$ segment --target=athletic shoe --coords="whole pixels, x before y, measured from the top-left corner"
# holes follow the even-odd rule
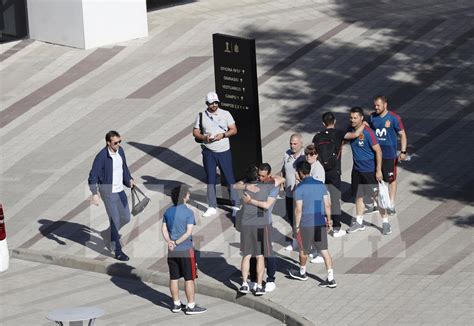
[[[346,231],[341,229],[342,228],[334,228],[332,232],[332,236],[335,238],[341,237],[345,235],[346,235]]]
[[[210,207],[206,210],[206,212],[202,214],[202,217],[210,217],[216,214],[217,214],[217,212],[216,208]]]
[[[366,204],[366,209],[364,210],[364,214],[370,214],[375,213],[379,211],[377,206],[373,204]]]
[[[383,223],[382,227],[383,231],[382,234],[385,235],[390,235],[392,232],[390,223],[386,222],[384,223]]]
[[[394,216],[396,213],[396,211],[394,207],[390,207],[392,208],[388,208],[387,211],[388,215],[390,216]]]
[[[305,274],[307,273],[301,274],[300,270],[290,270],[289,273],[290,277],[304,281],[306,281],[308,278],[309,277]]]
[[[238,211],[240,211],[241,208],[237,206],[233,206],[231,207],[232,211],[232,216],[234,219],[237,215]]]
[[[256,296],[260,296],[265,294],[265,289],[260,286],[260,288],[258,285],[254,293]]]
[[[335,280],[334,278],[332,281],[328,281],[328,279],[326,279],[326,280],[320,283],[319,286],[320,287],[324,288],[328,287],[330,288],[334,288],[338,285],[337,284]]]
[[[194,308],[190,308],[189,306],[186,306],[185,312],[187,315],[200,314],[206,312],[207,310],[206,308],[195,305]]]
[[[120,251],[121,252],[116,252],[115,255],[115,259],[119,260],[120,261],[128,261],[130,259],[124,252]]]
[[[265,287],[265,291],[266,293],[274,291],[276,288],[276,286],[275,282],[266,282]]]
[[[313,263],[324,263],[324,260],[322,256],[318,254],[314,256],[315,257],[311,259],[310,262]]]
[[[291,244],[286,247],[285,246],[285,250],[290,251],[296,250],[298,249],[298,245],[296,240],[294,239],[293,239]]]
[[[346,232],[349,233],[354,233],[356,232],[365,230],[365,226],[362,224],[360,224],[355,221],[354,221],[350,227],[348,228]]]
[[[182,304],[178,305],[174,304],[172,309],[170,310],[174,313],[177,313],[181,311],[186,308],[186,305],[185,305],[181,303]]]
[[[239,289],[239,292],[245,294],[249,293],[250,292],[249,287],[247,284],[243,284]]]

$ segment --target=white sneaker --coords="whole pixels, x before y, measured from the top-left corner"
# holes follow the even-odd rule
[[[232,217],[236,218],[235,217],[237,216],[238,210],[239,212],[241,208],[237,206],[233,206],[231,207],[232,211]]]
[[[298,245],[296,240],[294,239],[293,239],[291,244],[286,247],[285,246],[285,250],[290,251],[296,250],[298,249]]]
[[[216,214],[217,214],[217,212],[216,208],[210,207],[209,207],[206,212],[202,214],[202,217],[210,217]]]
[[[265,292],[271,292],[275,290],[276,288],[276,286],[275,282],[266,282],[265,287]]]
[[[345,235],[346,235],[346,231],[341,229],[334,229],[332,233],[332,236],[335,238],[341,237]]]
[[[318,255],[316,256],[309,261],[312,263],[324,263],[324,260],[322,256]]]

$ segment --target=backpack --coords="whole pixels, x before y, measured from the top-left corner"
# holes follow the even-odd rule
[[[339,149],[335,141],[331,136],[327,130],[326,130],[317,134],[315,138],[315,146],[318,152],[318,157],[320,161],[323,166],[325,171],[331,170],[337,167],[339,154]]]

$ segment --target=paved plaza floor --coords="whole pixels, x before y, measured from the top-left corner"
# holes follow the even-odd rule
[[[351,106],[371,107],[373,95],[386,94],[392,109],[402,117],[407,131],[411,161],[398,165],[397,215],[392,219],[393,235],[381,236],[379,214],[366,215],[367,230],[348,236],[329,240],[338,286],[334,291],[316,286],[326,273],[321,263],[309,266],[310,279],[304,283],[288,279],[288,270],[297,266],[298,253],[284,251],[290,229],[284,218],[284,200],[278,200],[273,214],[275,249],[278,259],[277,290],[257,300],[276,304],[315,324],[470,324],[474,318],[473,295],[474,157],[474,4],[467,0],[374,1],[308,0],[249,0],[237,1],[209,0],[201,1],[175,1],[148,11],[149,37],[89,50],[82,50],[30,40],[0,44],[0,201],[4,204],[9,248],[42,255],[75,257],[108,264],[115,264],[99,233],[109,226],[103,205],[90,207],[87,179],[94,156],[104,145],[104,134],[114,128],[123,135],[123,145],[133,177],[153,202],[123,229],[124,250],[131,258],[127,265],[166,276],[165,246],[160,231],[163,210],[170,204],[170,188],[182,182],[195,188],[192,204],[199,213],[206,209],[200,148],[191,138],[192,125],[198,112],[204,109],[204,95],[214,88],[212,49],[213,32],[256,38],[263,159],[278,172],[292,132],[301,132],[307,144],[321,127],[320,115],[329,110],[336,114],[338,127],[346,128]],[[45,294],[53,305],[86,305],[114,295],[114,302],[128,306],[121,314],[126,325],[133,324],[135,306],[151,315],[141,317],[139,324],[158,319],[188,323],[185,316],[176,317],[157,302],[168,295],[165,288],[148,284],[159,299],[129,294],[107,276],[12,259],[9,274],[0,274],[3,319],[14,325],[44,323],[44,311],[50,307],[41,301],[35,289],[29,289],[33,269],[54,281],[55,290]],[[240,261],[239,235],[231,225],[229,208],[221,206],[216,217],[199,219],[193,240],[199,252],[200,279],[220,289],[236,289]],[[252,314],[266,323],[271,317],[223,300],[202,296],[203,303],[215,308],[194,324],[231,323],[223,314],[224,307],[229,307],[228,315],[250,324],[257,324],[240,315]],[[347,145],[343,150],[343,213],[347,221],[354,215],[354,203],[346,191],[350,188],[351,152]],[[55,297],[69,283],[82,294],[61,300]],[[120,311],[111,303],[106,304],[112,313]],[[108,324],[119,320],[103,319]]]

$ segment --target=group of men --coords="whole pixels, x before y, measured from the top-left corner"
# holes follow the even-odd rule
[[[327,277],[319,286],[332,288],[336,287],[331,256],[328,250],[327,234],[337,237],[363,230],[364,198],[374,200],[378,182],[383,180],[389,183],[391,203],[395,202],[397,160],[406,160],[407,138],[400,116],[388,110],[387,99],[383,96],[377,96],[374,100],[374,111],[366,123],[362,108],[355,107],[350,110],[350,128],[345,132],[335,128],[336,120],[331,111],[322,115],[324,130],[315,135],[311,144],[303,148],[302,134],[292,134],[290,140],[290,149],[285,153],[280,175],[271,175],[271,165],[265,163],[249,167],[247,179],[236,183],[233,172],[229,138],[237,134],[237,126],[231,114],[219,107],[220,102],[217,93],[211,92],[206,95],[206,110],[197,116],[193,130],[194,139],[201,144],[204,169],[206,173],[208,209],[201,215],[206,218],[217,214],[216,186],[217,168],[228,185],[232,204],[232,216],[241,235],[242,277],[241,294],[253,291],[256,296],[275,290],[276,261],[272,248],[272,210],[281,189],[285,192],[286,218],[292,229],[292,241],[285,249],[293,250],[298,248],[300,269],[289,271],[290,277],[301,280],[307,280],[306,269],[307,261],[326,263]],[[192,241],[192,229],[195,222],[194,214],[186,204],[191,193],[186,186],[179,186],[172,191],[173,204],[164,214],[162,232],[168,247],[168,262],[170,273],[170,289],[173,299],[172,311],[193,314],[203,313],[207,309],[194,304],[194,281],[197,276],[195,256]],[[105,135],[106,145],[96,156],[88,179],[93,204],[98,205],[101,197],[109,217],[110,228],[102,233],[110,242],[110,248],[118,260],[126,261],[130,258],[121,249],[119,229],[130,220],[130,212],[123,186],[134,188],[135,183],[127,166],[124,151],[120,146],[121,138],[118,132],[110,131]],[[341,228],[341,150],[344,142],[350,143],[353,155],[352,188],[356,198],[356,215],[347,231]],[[383,235],[392,233],[388,217],[396,213],[393,206],[387,209],[381,209]],[[183,306],[178,295],[178,279],[184,277],[188,304]],[[256,258],[256,271],[255,282],[251,285],[249,277],[251,256]],[[401,153],[397,156],[398,135],[401,139]],[[267,279],[263,287],[265,267],[267,271]]]

